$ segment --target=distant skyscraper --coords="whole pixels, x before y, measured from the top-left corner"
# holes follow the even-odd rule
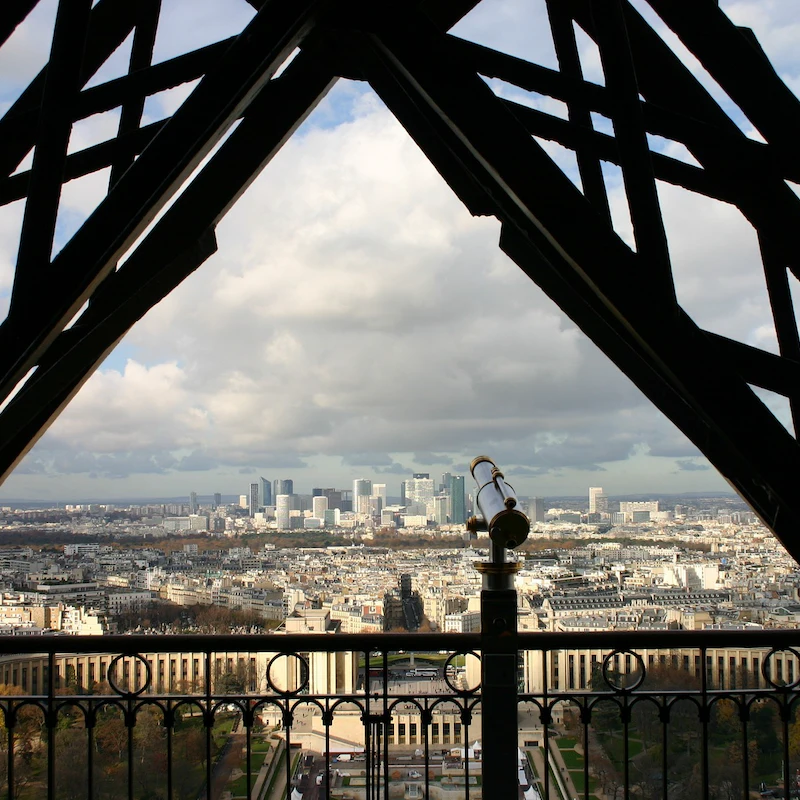
[[[252,518],[259,509],[259,483],[252,483],[250,486],[248,498],[248,513]]]
[[[369,513],[369,498],[372,493],[372,481],[367,479],[355,479],[353,485],[353,511],[357,513]]]
[[[260,493],[259,497],[261,506],[272,506],[272,491],[271,482],[263,477],[259,477],[259,487]]]
[[[447,524],[450,508],[450,495],[442,493],[434,497],[433,500],[434,514],[433,512],[434,520],[437,525]]]
[[[451,487],[450,491],[451,501],[451,511],[450,509],[451,522],[455,524],[461,524],[465,523],[467,518],[465,492],[465,480],[464,476],[454,475],[451,478]]]
[[[426,506],[427,514],[434,515],[434,481],[430,479],[429,474],[421,474],[415,474],[412,479],[406,481],[406,504],[416,503],[421,504]]]
[[[276,511],[276,525],[278,530],[288,530],[290,527],[290,495],[286,494],[280,494],[275,497]]]
[[[406,499],[406,481],[402,481],[400,484],[400,504],[404,506],[407,504]]]
[[[589,513],[598,513],[597,502],[597,496],[603,495],[603,491],[602,487],[590,487],[588,491],[589,498],[589,507],[588,509]]]
[[[452,480],[452,474],[448,472],[444,472],[442,476],[442,482],[440,487],[440,491],[447,494],[451,494]]]
[[[312,516],[324,520],[326,511],[328,510],[328,498],[321,495],[312,497]]]
[[[189,513],[193,515],[197,514],[198,508],[197,496],[196,492],[191,492],[189,498]]]
[[[375,483],[372,487],[372,494],[373,496],[381,498],[381,508],[385,507],[387,504],[387,489],[385,483]]]
[[[222,498],[221,493],[215,493],[213,497],[215,509],[221,506],[222,504]]]
[[[336,509],[340,511],[344,510],[342,504],[343,503],[342,492],[332,488],[322,488],[324,489],[314,490],[320,493],[318,496],[323,496],[327,498],[328,502],[328,510]]]
[[[545,508],[544,499],[540,497],[534,497],[530,500],[529,507],[529,516],[532,522],[541,522],[545,521]]]
[[[294,494],[293,485],[293,480],[289,479],[275,479],[273,482],[273,498],[277,498],[278,495],[283,494],[290,495]],[[277,505],[277,499],[273,500]]]

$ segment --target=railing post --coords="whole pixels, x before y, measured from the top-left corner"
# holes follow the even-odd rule
[[[513,577],[519,565],[494,558],[496,545],[492,544],[492,561],[478,562],[477,567],[483,576],[483,587],[481,593],[481,681],[482,773],[483,785],[491,790],[490,796],[500,798],[516,798],[518,794],[518,678],[517,597]]]

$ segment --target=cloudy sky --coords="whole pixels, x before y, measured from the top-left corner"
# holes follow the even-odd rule
[[[584,494],[588,486],[603,486],[608,494],[727,490],[727,484],[695,449],[497,247],[498,221],[471,217],[380,101],[365,85],[341,81],[218,227],[219,252],[133,329],[0,490],[0,499],[59,499],[139,497],[242,492],[256,476],[293,478],[297,492],[320,486],[348,487],[357,476],[386,482],[391,496],[410,472],[464,472],[471,458],[484,452],[496,458],[522,494]],[[734,208],[660,184],[679,300],[701,326],[772,351],[777,349],[753,231]],[[486,0],[454,30],[457,35],[556,67],[542,0]],[[156,51],[159,60],[238,32],[253,14],[244,0],[165,0]],[[789,86],[800,89],[800,14],[785,0],[721,1],[736,23],[752,26]],[[0,111],[4,111],[46,60],[55,1],[45,0],[0,53]],[[108,175],[101,173],[68,184],[62,195],[56,251],[103,197]],[[23,207],[19,202],[0,209],[0,315],[6,312]],[[76,150],[114,136],[119,114],[112,112],[75,125],[71,147]],[[630,242],[630,224],[618,173],[606,172],[618,234]],[[170,114],[191,89],[188,85],[148,101],[146,123]],[[495,83],[497,93],[563,116],[561,104]],[[748,135],[758,135],[696,63],[688,62]],[[598,57],[588,37],[581,42],[586,77],[602,83]],[[123,72],[129,41],[93,78],[95,84]],[[546,144],[550,155],[577,181],[572,153]],[[653,142],[655,148],[684,158],[675,143]],[[780,417],[786,413],[780,398],[764,398]]]

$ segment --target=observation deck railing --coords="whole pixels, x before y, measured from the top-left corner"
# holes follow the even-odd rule
[[[507,699],[518,706],[516,730],[483,730],[479,656],[484,638],[479,634],[142,635],[90,637],[0,637],[1,793],[12,798],[268,798],[430,798],[434,800],[494,798],[495,765],[481,758],[485,737],[499,739],[519,755],[517,797],[597,800],[783,797],[800,797],[800,723],[796,722],[800,679],[800,630],[518,633],[518,694]]]

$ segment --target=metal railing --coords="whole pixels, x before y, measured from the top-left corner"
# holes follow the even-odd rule
[[[516,756],[518,797],[605,800],[637,798],[750,798],[753,794],[799,796],[800,727],[796,721],[800,678],[800,631],[762,630],[751,632],[613,632],[516,634],[518,691],[506,699],[517,706],[517,724],[508,730],[486,729],[480,658],[491,653],[481,634],[446,634],[203,636],[10,637],[0,638],[1,792],[13,798],[222,798],[227,791],[235,798],[428,798],[493,798],[498,766],[481,756],[488,737]]]

